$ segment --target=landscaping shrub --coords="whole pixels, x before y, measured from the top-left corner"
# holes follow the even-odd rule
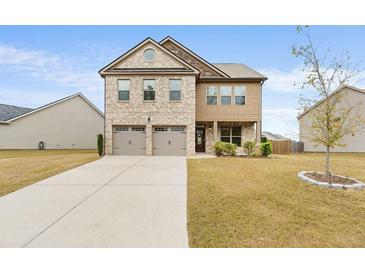
[[[260,148],[261,154],[262,156],[267,157],[271,154],[272,154],[272,144],[269,142],[264,142],[266,143],[261,143]]]
[[[235,156],[236,154],[237,145],[235,144],[228,143],[224,142],[216,142],[213,147],[214,151],[217,156],[227,155],[231,156]]]
[[[103,154],[103,134],[98,134],[97,137],[97,147],[99,156],[102,156]]]
[[[261,136],[261,143],[266,143],[267,141],[267,137],[265,136]]]
[[[256,143],[253,141],[248,141],[243,144],[243,148],[244,148],[246,153],[250,156],[253,154]]]

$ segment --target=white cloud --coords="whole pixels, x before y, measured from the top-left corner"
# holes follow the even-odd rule
[[[9,46],[0,45],[0,66],[2,70],[7,70],[20,75],[24,73],[33,77],[40,81],[49,81],[62,86],[71,87],[78,90],[88,92],[100,92],[101,95],[103,90],[102,81],[96,70],[88,68],[80,59],[76,58],[63,57],[40,50],[27,50]]]
[[[273,68],[269,68],[257,69],[269,78],[265,83],[265,89],[272,91],[286,93],[300,93],[301,89],[301,83],[305,80],[306,74],[301,67],[297,67],[289,71],[284,71]],[[351,85],[357,86],[361,88],[365,88],[365,70],[359,72],[359,74],[355,76],[352,83],[348,83]],[[293,84],[296,83],[296,85]]]
[[[294,83],[303,81],[305,78],[305,74],[301,68],[297,67],[290,71],[283,71],[273,68],[260,69],[258,70],[268,77],[268,79],[265,83],[265,89],[286,93],[297,93],[300,89],[299,85],[294,86]]]
[[[298,126],[297,119],[298,111],[294,108],[263,108],[263,130],[268,131],[273,133],[277,133],[291,138],[298,134]]]

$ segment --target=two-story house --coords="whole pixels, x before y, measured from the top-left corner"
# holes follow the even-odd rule
[[[100,75],[105,79],[105,155],[117,154],[126,155],[193,155],[197,152],[212,152],[212,145],[219,140],[236,144],[240,147],[246,140],[255,140],[260,143],[261,133],[262,109],[262,86],[267,77],[242,64],[211,64],[172,38],[168,37],[158,43],[149,37],[122,55],[99,71]]]

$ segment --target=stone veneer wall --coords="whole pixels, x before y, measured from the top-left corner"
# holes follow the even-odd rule
[[[113,125],[146,125],[146,155],[152,155],[152,127],[159,125],[183,125],[187,127],[187,156],[195,155],[195,76],[191,75],[187,76],[152,75],[134,76],[110,76],[105,76],[105,87],[106,91],[105,106],[105,151],[106,155],[112,155],[112,133]],[[182,100],[178,102],[169,102],[169,79],[182,79]],[[143,101],[143,79],[156,79],[156,88],[155,101]],[[130,79],[130,100],[127,102],[118,101],[118,79]],[[150,117],[150,121],[148,124],[148,117]]]

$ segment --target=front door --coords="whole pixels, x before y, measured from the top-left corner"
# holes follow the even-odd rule
[[[195,135],[196,141],[195,139],[196,147],[196,152],[205,152],[205,128],[203,127],[198,127],[197,126]]]

